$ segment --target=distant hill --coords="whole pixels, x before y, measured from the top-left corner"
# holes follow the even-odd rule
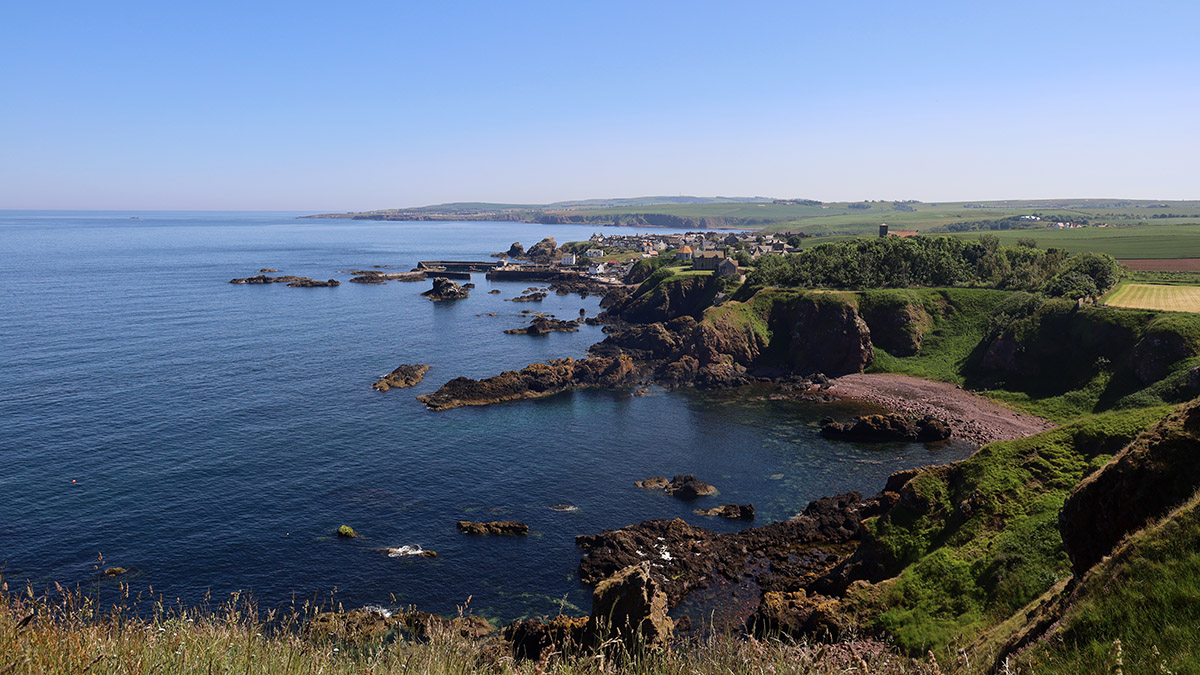
[[[380,220],[494,220],[553,224],[562,223],[691,229],[736,228],[821,235],[857,236],[876,233],[880,224],[887,223],[893,230],[961,234],[1031,230],[1044,232],[1048,228],[1083,226],[1185,225],[1200,222],[1200,201],[1101,199],[1002,200],[965,202],[934,202],[874,200],[851,202],[825,202],[809,199],[775,199],[760,197],[649,196],[645,197],[565,201],[548,204],[517,204],[461,202],[402,209],[387,209],[361,212],[320,214],[308,217]]]

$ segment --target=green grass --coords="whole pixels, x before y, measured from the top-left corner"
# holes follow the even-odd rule
[[[850,592],[849,611],[859,616],[874,616],[874,625],[887,631],[901,648],[917,655],[931,649],[941,658],[954,645],[966,645],[988,627],[1002,621],[1072,573],[1058,530],[1058,512],[1072,489],[1088,473],[1171,410],[1170,406],[1100,414],[1047,432],[1017,440],[990,444],[957,465],[929,468],[911,480],[901,503],[886,515],[867,520],[868,546],[877,551],[894,579]]]
[[[265,614],[238,597],[218,607],[165,607],[158,601],[147,607],[126,596],[114,607],[102,608],[93,598],[73,592],[52,591],[51,597],[22,592],[9,595],[7,585],[0,600],[0,673],[7,675],[79,675],[88,673],[122,675],[169,675],[227,673],[254,675],[281,675],[504,674],[590,674],[645,673],[651,675],[769,673],[846,673],[851,668],[889,675],[931,672],[928,666],[901,658],[885,649],[858,656],[817,645],[751,641],[721,634],[680,643],[674,651],[604,656],[560,651],[544,662],[516,661],[496,635],[475,641],[444,631],[433,631],[428,640],[415,640],[403,633],[347,642],[304,629],[318,611],[309,605]]]
[[[950,233],[949,236],[976,239],[982,234],[994,234],[1005,245],[1015,245],[1018,238],[1033,238],[1039,248],[1059,248],[1072,253],[1087,251],[1109,254],[1118,259],[1187,258],[1200,257],[1200,222],[1159,224],[1151,222],[1125,227],[1067,229],[1061,230],[1012,230],[989,232]]]
[[[1062,618],[1058,638],[1037,644],[1017,659],[1020,666],[1043,673],[1115,672],[1118,665],[1133,673],[1200,673],[1200,569],[1200,495],[1196,495],[1164,520],[1132,536],[1112,557],[1098,564],[1083,577],[1074,602]]]
[[[913,303],[923,306],[933,319],[933,326],[925,335],[920,352],[913,356],[896,357],[876,347],[875,359],[866,371],[872,373],[894,373],[912,375],[934,380],[960,384],[964,382],[968,359],[986,335],[989,315],[1012,294],[1008,292],[983,289],[922,289],[898,291],[866,291],[862,293],[864,303],[874,302],[885,297],[902,297]]]

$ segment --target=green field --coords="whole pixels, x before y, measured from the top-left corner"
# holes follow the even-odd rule
[[[1005,246],[1015,246],[1019,239],[1034,239],[1038,248],[1058,248],[1074,253],[1089,251],[1109,254],[1118,259],[1155,259],[1200,258],[1200,223],[1190,224],[1179,223],[1165,224],[1152,223],[1139,225],[1116,227],[1091,227],[1076,229],[1036,229],[981,231],[953,233],[930,233],[967,239],[977,239],[983,234],[995,235]],[[801,242],[801,249],[824,243],[848,239],[850,235],[809,237]],[[892,229],[904,229],[899,224]],[[872,233],[858,236],[876,236]]]
[[[1145,258],[1200,258],[1200,223],[1178,224],[1148,223],[1134,226],[1053,230],[1048,229],[995,231],[986,233],[998,236],[1003,244],[1015,245],[1018,238],[1033,238],[1039,248],[1059,248],[1072,252],[1089,251],[1107,253],[1118,259]],[[967,238],[976,239],[984,232],[966,232],[949,235]]]
[[[1110,306],[1167,311],[1200,312],[1200,287],[1175,285],[1161,285],[1126,283],[1121,285],[1105,297],[1105,302]]]

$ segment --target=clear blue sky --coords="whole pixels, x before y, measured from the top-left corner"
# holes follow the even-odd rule
[[[457,201],[530,202],[659,194],[933,200],[1060,197],[1200,198],[1200,2],[904,2],[861,0],[853,2],[349,2],[110,2],[6,2],[0,12],[0,208],[363,210]]]

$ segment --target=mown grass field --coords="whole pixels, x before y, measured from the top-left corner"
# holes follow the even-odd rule
[[[1192,286],[1124,283],[1105,297],[1105,302],[1111,306],[1165,311],[1200,312],[1200,287]]]

